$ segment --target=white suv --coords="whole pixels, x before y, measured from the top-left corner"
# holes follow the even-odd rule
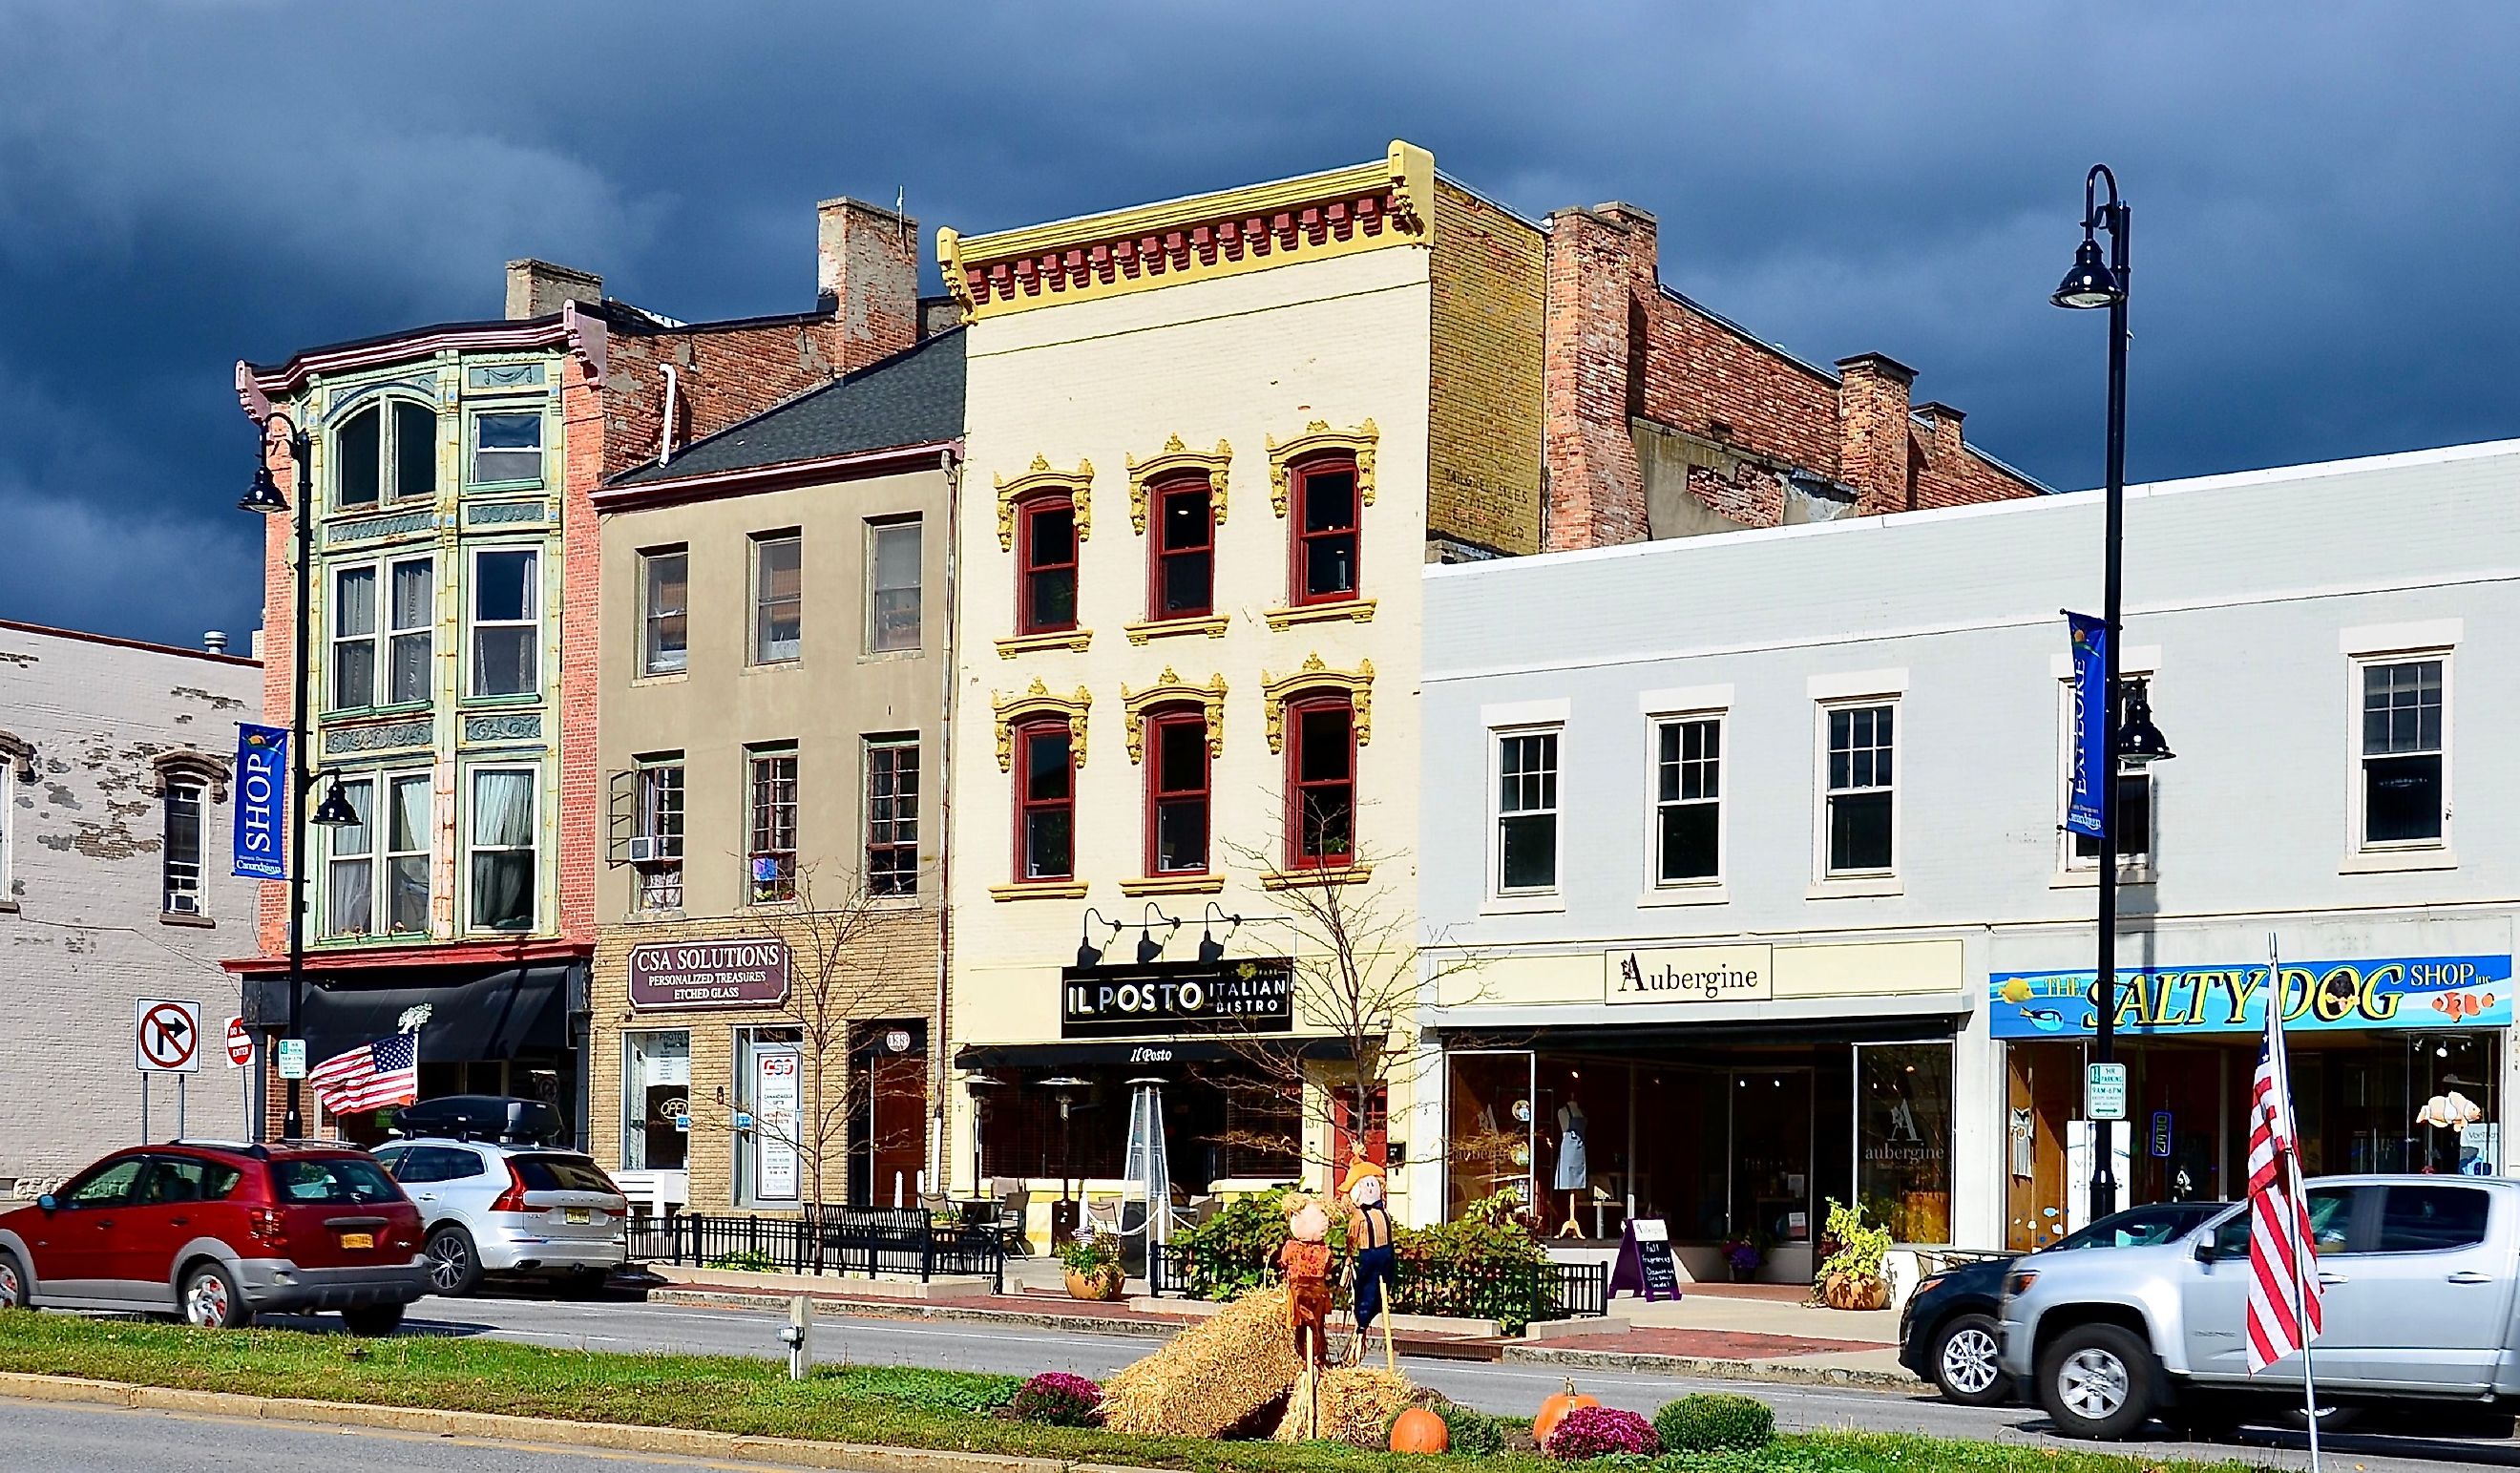
[[[627,1199],[591,1158],[580,1152],[538,1144],[449,1137],[394,1140],[374,1153],[419,1208],[424,1222],[426,1261],[432,1290],[441,1295],[469,1295],[490,1274],[564,1278],[592,1288],[627,1264]]]

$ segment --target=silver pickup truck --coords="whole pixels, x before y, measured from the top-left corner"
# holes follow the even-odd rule
[[[2302,1361],[2296,1353],[2253,1378],[2247,1374],[2248,1218],[2245,1204],[2175,1240],[2161,1245],[2022,1258],[2007,1278],[2000,1321],[2001,1366],[2046,1409],[2060,1433],[2093,1439],[2126,1438],[2154,1416],[2203,1429],[2300,1408]],[[2520,1323],[2515,1323],[2515,1280],[2520,1280],[2520,1181],[2444,1176],[2371,1176],[2317,1178],[2307,1187],[2323,1295],[2324,1331],[2312,1347],[2320,1404],[2346,1406],[2421,1399],[2502,1413],[2520,1405]]]

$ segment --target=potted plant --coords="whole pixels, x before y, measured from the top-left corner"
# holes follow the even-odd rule
[[[1082,1301],[1110,1302],[1119,1299],[1125,1280],[1116,1246],[1101,1235],[1079,1234],[1057,1250],[1064,1272],[1065,1287],[1072,1298]]]
[[[1887,1307],[1890,1292],[1882,1268],[1892,1240],[1888,1228],[1867,1225],[1862,1208],[1828,1201],[1826,1234],[1838,1245],[1822,1264],[1819,1284],[1822,1298],[1829,1307],[1844,1310],[1879,1310]]]
[[[1719,1246],[1719,1252],[1732,1282],[1741,1283],[1751,1281],[1764,1261],[1764,1251],[1755,1240],[1745,1235],[1726,1240]]]

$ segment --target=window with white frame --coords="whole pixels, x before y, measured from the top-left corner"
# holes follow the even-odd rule
[[[917,894],[919,859],[918,822],[920,758],[917,736],[867,736],[866,741],[867,803],[866,812],[867,889],[874,896],[908,896]]]
[[[685,767],[680,754],[643,761],[638,770],[638,832],[645,841],[646,856],[636,862],[637,905],[644,910],[676,910],[684,904],[684,829]]]
[[[331,711],[358,710],[378,705],[424,702],[429,698],[434,621],[433,561],[426,557],[335,568],[331,616]],[[380,577],[385,584],[381,608]]]
[[[372,822],[374,783],[369,778],[343,779],[338,786],[356,820],[350,824],[326,826],[327,840],[326,896],[323,934],[328,937],[354,937],[373,933],[376,835]]]
[[[437,415],[431,406],[409,400],[395,400],[389,404],[372,403],[349,416],[333,432],[335,505],[341,510],[362,510],[375,506],[382,497],[401,501],[433,495],[437,469]]]
[[[688,669],[689,556],[685,547],[673,547],[640,553],[641,619],[640,675],[647,676],[681,673]]]
[[[2149,866],[2154,803],[2152,776],[2148,768],[2121,766],[2117,780],[2117,851],[2121,870]],[[2077,757],[2073,749],[2075,691],[2070,680],[2060,685],[2060,754],[2066,781],[2059,781],[2058,827],[2063,851],[2062,868],[2068,871],[2092,871],[2097,869],[2099,837],[2062,827],[2064,808],[2071,800],[2071,777]]]
[[[2358,844],[2365,850],[2438,846],[2446,840],[2449,810],[2447,780],[2447,655],[2431,654],[2418,657],[2398,656],[2361,661],[2357,668],[2360,722],[2356,801]]]
[[[167,915],[198,915],[202,914],[203,856],[204,789],[197,782],[167,781],[163,793],[162,912]]]
[[[386,781],[387,808],[383,829],[386,930],[397,935],[427,934],[430,928],[432,779],[427,774],[394,776]]]
[[[1714,881],[1721,876],[1721,786],[1725,718],[1721,713],[1658,717],[1652,722],[1654,817],[1654,880],[1657,885],[1685,885]]]
[[[757,537],[752,542],[751,601],[753,616],[751,659],[755,665],[797,661],[801,652],[801,536],[790,532]]]
[[[1822,841],[1824,873],[1830,877],[1889,874],[1895,870],[1896,811],[1894,778],[1894,744],[1895,701],[1822,707],[1825,757]]]
[[[869,523],[868,533],[869,602],[866,648],[871,652],[917,651],[921,647],[921,572],[922,530],[917,517],[906,520]]]
[[[529,931],[534,925],[537,879],[536,849],[536,773],[530,768],[474,768],[471,774],[471,808],[468,834],[470,889],[469,926],[475,930]]]
[[[475,485],[537,482],[543,478],[543,415],[538,412],[483,413],[473,418],[473,443],[470,482]]]
[[[1496,887],[1500,895],[1539,894],[1554,889],[1557,881],[1557,789],[1559,731],[1553,730],[1499,733],[1496,738],[1498,783]]]
[[[539,692],[540,595],[539,551],[529,548],[485,548],[474,552],[470,603],[472,673],[471,692],[475,696],[524,695]]]
[[[426,773],[364,776],[341,781],[341,790],[357,819],[354,824],[328,827],[323,934],[328,937],[351,937],[380,934],[422,935],[428,932],[431,886],[431,777]],[[381,785],[385,798],[383,814],[377,813],[376,800]]]
[[[428,557],[396,560],[389,564],[387,607],[386,700],[393,704],[423,702],[430,699],[435,611],[433,562]]]
[[[338,711],[365,709],[376,704],[377,642],[377,567],[371,563],[335,569],[330,656],[332,672],[330,709]]]
[[[792,900],[795,896],[798,801],[798,756],[793,746],[753,750],[748,753],[749,798],[748,841],[745,859],[746,894],[752,904]]]

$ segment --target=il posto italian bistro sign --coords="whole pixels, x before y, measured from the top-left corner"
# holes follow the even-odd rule
[[[647,1010],[778,1005],[787,1000],[790,986],[791,957],[788,943],[775,938],[766,939],[645,944],[631,948],[628,959],[629,988],[632,1007]]]
[[[2115,1029],[2123,1034],[2154,1037],[2262,1032],[2270,1000],[2280,995],[2284,1026],[2299,1030],[2503,1028],[2513,1022],[2512,956],[2501,954],[2306,962],[2282,965],[2279,989],[2271,989],[2265,964],[2124,969],[2117,976]],[[2096,1029],[2099,1003],[2092,971],[1996,973],[1989,979],[1992,1036],[2002,1039],[2091,1036]]]
[[[1203,964],[1192,962],[1065,968],[1061,980],[1061,1037],[1086,1038],[1194,1033],[1291,1033],[1294,981],[1290,962],[1279,958]]]

